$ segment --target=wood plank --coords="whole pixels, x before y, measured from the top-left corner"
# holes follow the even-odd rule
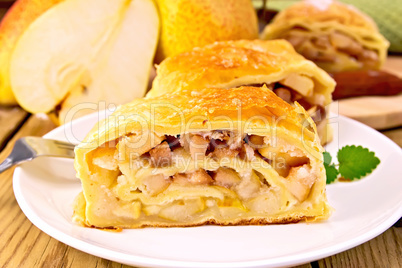
[[[309,262],[308,264],[301,265],[293,267],[294,268],[312,268],[312,266]]]
[[[19,267],[24,259],[25,254],[30,251],[36,240],[35,237],[40,235],[42,232],[35,230],[30,222],[21,211],[14,197],[12,186],[12,175],[15,168],[11,168],[0,175],[0,185],[2,192],[0,200],[0,216],[2,216],[2,220],[0,222],[0,239],[2,242],[0,245],[0,267]],[[35,136],[41,136],[43,135],[55,127],[54,123],[45,116],[37,115],[30,117],[18,131],[7,145],[0,155],[0,162],[4,160],[11,151],[16,140],[21,137],[30,135]]]
[[[385,129],[397,127],[402,125],[402,94],[394,96],[372,96],[351,98],[338,101],[331,105],[331,110],[336,113],[338,112],[342,115],[352,118],[372,127],[376,129]],[[389,56],[387,59],[382,69],[399,76],[402,77],[402,56]]]
[[[402,147],[402,128],[397,128],[399,129],[394,129],[380,132],[382,133],[386,136],[392,140],[401,147]]]
[[[28,117],[28,113],[21,108],[19,107],[10,107],[0,106],[0,152],[4,147],[6,143],[10,137],[20,126],[23,121]]]
[[[318,261],[319,267],[327,268],[332,267],[402,267],[402,228],[392,227],[379,236],[359,246],[349,250]]]
[[[402,95],[398,95],[396,96],[372,96],[352,98],[338,101],[331,104],[331,107],[338,105],[338,110],[340,114],[351,118],[377,129],[384,129],[402,126]],[[333,107],[332,109],[333,113],[335,111]]]

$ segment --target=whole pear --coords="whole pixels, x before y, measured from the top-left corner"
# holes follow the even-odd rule
[[[156,57],[156,62],[160,62],[167,57],[175,55],[182,52],[190,50],[195,47],[202,46],[218,41],[242,39],[253,39],[258,38],[258,22],[256,13],[250,0],[156,0],[159,11],[161,23],[161,32]]]

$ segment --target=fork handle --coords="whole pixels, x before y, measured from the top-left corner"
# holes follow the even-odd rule
[[[1,173],[13,166],[15,164],[13,160],[9,158],[6,158],[0,165],[0,173]]]

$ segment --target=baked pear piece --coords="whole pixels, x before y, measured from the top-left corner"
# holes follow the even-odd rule
[[[274,18],[273,22],[266,26],[261,36],[262,39],[285,39],[292,43],[296,50],[308,59],[312,60],[319,66],[328,72],[336,72],[358,70],[372,70],[379,69],[386,59],[387,51],[389,43],[380,33],[375,23],[371,18],[354,7],[337,1],[327,0],[306,0],[295,3],[281,12]]]
[[[323,164],[323,151],[316,133],[315,124],[300,105],[292,106],[282,100],[266,87],[240,87],[229,89],[204,89],[197,92],[186,90],[153,98],[137,99],[130,103],[119,107],[113,114],[94,127],[81,144],[76,147],[75,167],[84,191],[76,198],[73,220],[85,226],[102,228],[175,227],[197,226],[206,224],[239,225],[285,223],[324,220],[331,213],[325,194],[326,176]]]
[[[240,40],[219,42],[168,58],[157,67],[157,75],[153,83],[152,88],[146,97],[153,97],[167,93],[185,89],[195,91],[213,87],[226,89],[241,86],[260,86],[264,84],[285,101],[292,104],[296,101],[304,107],[313,118],[317,125],[319,135],[323,144],[333,139],[331,129],[327,126],[326,111],[325,107],[332,102],[331,94],[335,87],[335,82],[331,77],[312,62],[306,59],[296,52],[290,43],[284,40],[273,40],[269,41],[259,40]]]

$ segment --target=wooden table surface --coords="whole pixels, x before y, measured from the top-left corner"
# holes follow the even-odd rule
[[[13,168],[0,175],[0,267],[120,267],[127,266],[121,264],[90,255],[68,246],[52,238],[33,225],[25,216],[20,209],[15,199],[12,186]],[[338,254],[299,267],[402,267],[402,227],[401,220],[378,237],[359,246]],[[45,115],[31,115],[17,107],[8,108],[0,106],[0,162],[4,160],[11,150],[16,139],[27,135],[40,136],[55,128],[54,123]],[[382,132],[402,147],[402,127]],[[402,75],[402,56],[399,60],[394,58],[388,63],[394,68],[401,68]]]

